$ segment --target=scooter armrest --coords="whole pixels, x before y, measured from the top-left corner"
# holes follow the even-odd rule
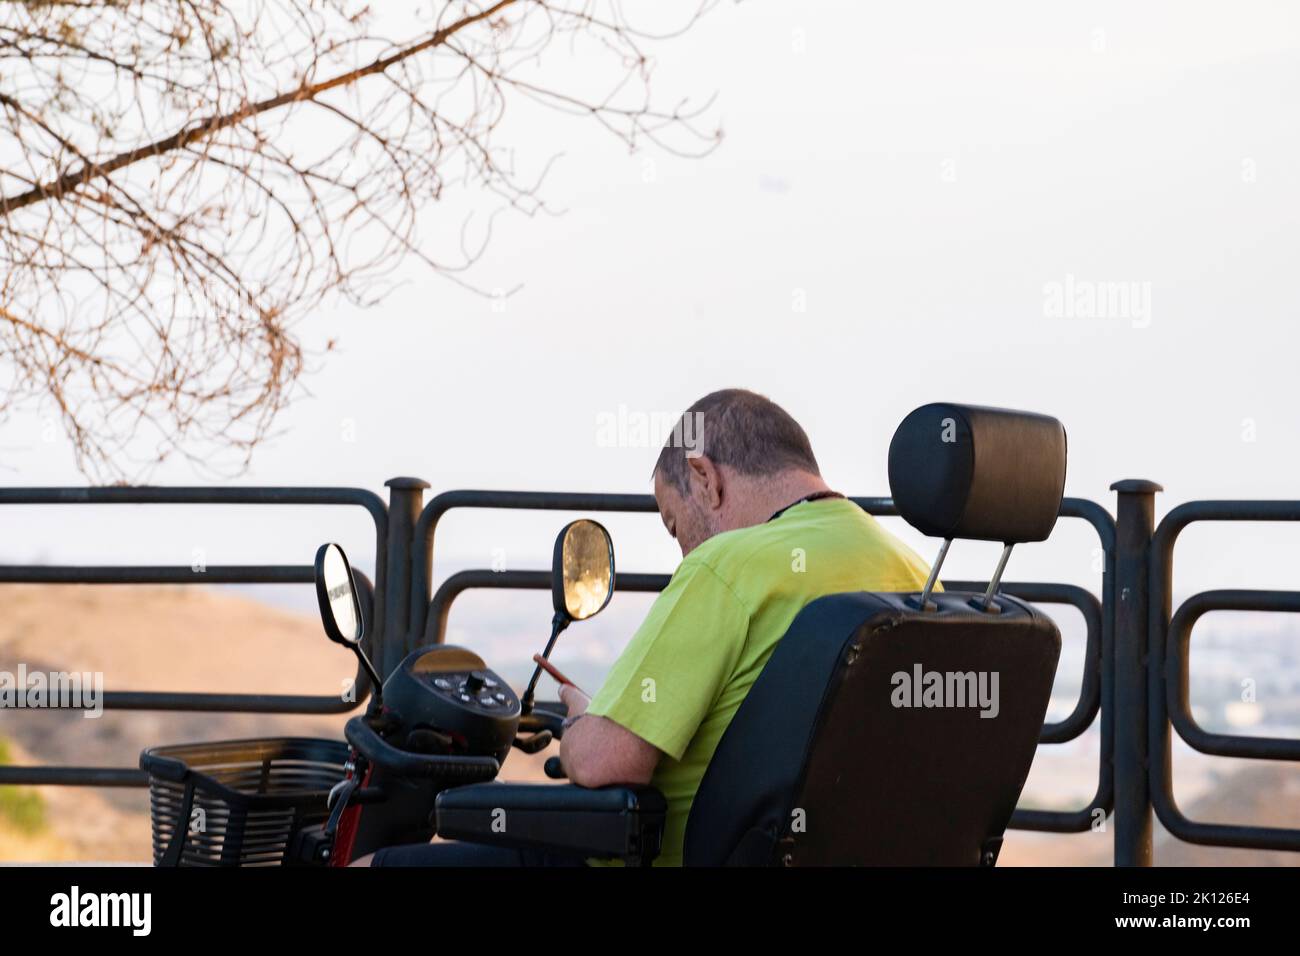
[[[577,856],[623,860],[630,865],[648,865],[660,852],[666,807],[664,796],[655,788],[614,786],[592,789],[571,785],[481,783],[444,790],[436,799],[437,834],[448,839],[510,847],[540,849]]]

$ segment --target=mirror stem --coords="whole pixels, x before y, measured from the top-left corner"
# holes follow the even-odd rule
[[[352,646],[357,657],[368,677],[372,682],[372,700],[377,704],[381,701],[382,691],[382,681],[378,673],[358,643],[357,644]]]
[[[566,615],[556,612],[552,622],[552,632],[542,655],[543,659],[548,659],[559,635],[570,624],[570,618]],[[521,699],[521,715],[528,715],[532,710],[536,686],[542,671],[541,665],[537,665],[524,693]]]

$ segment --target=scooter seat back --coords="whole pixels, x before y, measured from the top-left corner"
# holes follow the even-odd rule
[[[1060,650],[1060,635],[1052,620],[1027,604],[999,595],[1000,613],[992,614],[970,607],[971,593],[933,594],[934,610],[914,611],[903,594],[845,593],[818,599],[802,611],[778,645],[719,743],[692,805],[685,838],[684,861],[687,865],[991,865],[1030,769],[1049,699]]]

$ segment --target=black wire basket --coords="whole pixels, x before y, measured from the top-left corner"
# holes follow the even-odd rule
[[[304,828],[324,822],[328,816],[327,799],[330,789],[344,778],[349,746],[341,741],[307,738],[283,737],[172,745],[150,748],[141,754],[139,766],[149,774],[154,865],[159,866],[282,866],[302,862],[294,858],[295,841]]]

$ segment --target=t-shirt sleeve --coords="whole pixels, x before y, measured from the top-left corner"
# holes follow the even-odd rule
[[[618,659],[586,711],[612,720],[679,761],[703,720],[709,713],[734,670],[746,640],[750,614],[729,586],[708,565],[687,560],[680,566]]]

